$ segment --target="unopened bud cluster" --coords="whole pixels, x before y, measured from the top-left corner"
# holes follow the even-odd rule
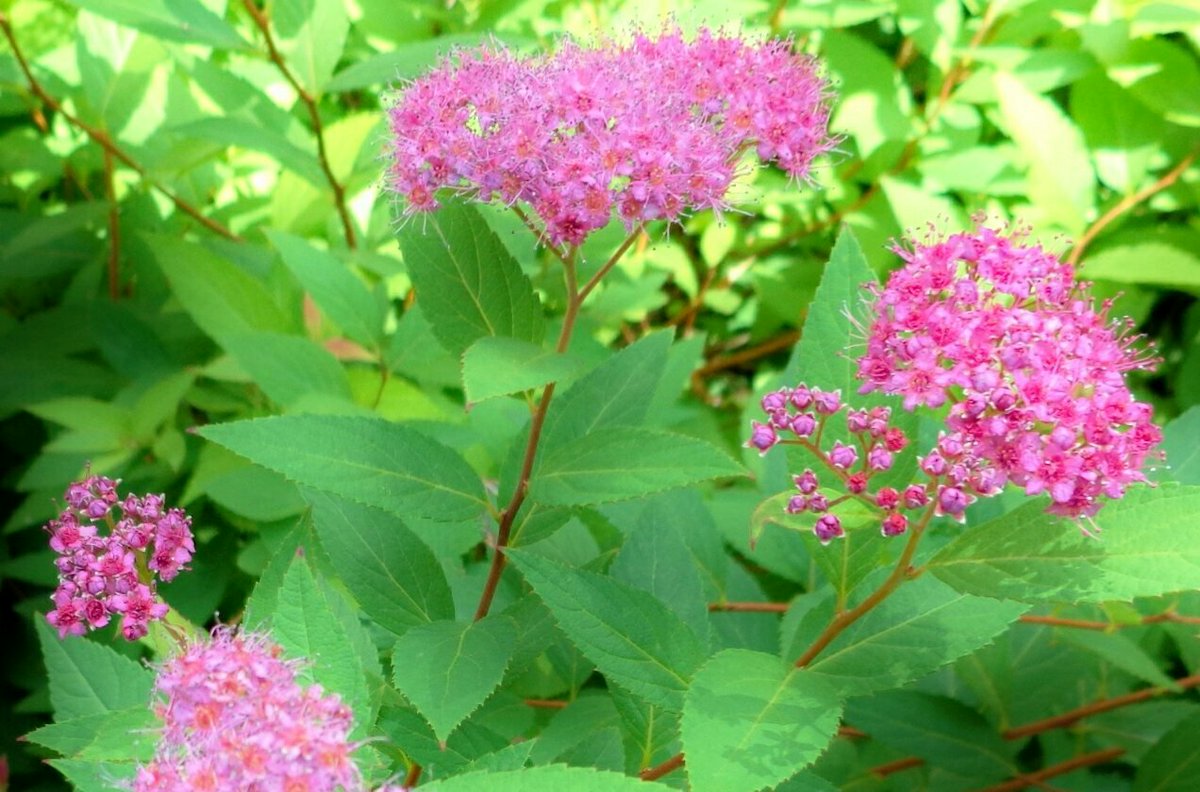
[[[881,510],[881,531],[886,537],[904,534],[910,525],[906,511],[927,510],[932,503],[933,513],[962,521],[965,510],[977,497],[996,495],[1004,481],[995,468],[968,454],[958,433],[942,433],[935,448],[919,460],[919,466],[929,481],[910,484],[902,490],[887,486],[872,487],[872,478],[891,469],[897,456],[909,443],[904,431],[891,425],[891,408],[877,406],[867,410],[850,408],[843,402],[839,391],[824,391],[801,384],[795,388],[785,388],[765,394],[761,403],[768,422],[752,421],[752,434],[746,445],[765,453],[777,444],[800,444],[817,455],[829,473],[820,476],[810,467],[792,479],[798,493],[790,498],[785,508],[789,514],[811,513],[817,516],[813,531],[824,544],[846,534],[839,517],[829,510],[852,496]],[[851,442],[834,441],[831,445],[822,441],[828,421],[842,411]],[[835,480],[836,487],[822,487],[822,478]],[[843,494],[830,497],[829,492],[840,490]]]
[[[156,593],[156,580],[171,581],[190,560],[195,549],[190,519],[182,509],[166,508],[163,495],[127,496],[122,500],[117,491],[117,481],[101,476],[92,476],[70,485],[65,494],[68,508],[44,527],[50,535],[50,547],[59,554],[56,563],[60,581],[52,597],[55,607],[46,617],[62,637],[104,627],[115,617],[121,617],[121,632],[127,640],[136,640],[147,634],[149,621],[163,618],[169,608]]]

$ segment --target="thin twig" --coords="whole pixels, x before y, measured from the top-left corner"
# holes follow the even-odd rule
[[[1071,725],[1083,718],[1116,709],[1173,692],[1172,688],[1162,687],[1152,687],[1127,694],[1093,702],[1061,714],[1005,730],[1001,735],[1007,740],[1014,740],[1051,730]],[[1200,686],[1200,673],[1175,680],[1175,684],[1180,690]]]
[[[715,357],[695,372],[694,376],[703,378],[729,368],[759,359],[791,346],[799,340],[801,333],[797,330],[787,330],[763,342],[731,354]]]
[[[30,66],[19,44],[6,14],[0,10],[0,28],[13,51],[14,56],[31,92],[45,105],[64,118],[112,156],[136,172],[149,185],[164,195],[180,210],[214,233],[233,241],[240,242],[245,240],[226,227],[201,213],[198,209],[150,176],[146,168],[115,142],[104,130],[91,125],[65,109],[61,103],[46,90],[33,74]],[[35,110],[35,120],[40,114]]]
[[[822,651],[848,627],[883,601],[903,582],[911,576],[910,565],[923,532],[934,512],[934,504],[931,504],[913,528],[906,546],[891,573],[878,588],[852,609],[838,613],[795,663],[795,667],[803,668],[810,664]]]
[[[562,709],[568,706],[569,702],[565,700],[553,699],[545,699],[527,698],[523,700],[525,705],[532,708],[549,709]]]
[[[653,781],[666,775],[683,766],[685,762],[684,755],[679,753],[660,764],[654,767],[643,770],[639,773],[639,778],[644,781]]]
[[[918,757],[907,757],[897,760],[879,765],[870,769],[868,773],[873,776],[880,779],[884,778],[890,775],[923,765],[925,761]]]
[[[780,31],[782,24],[783,14],[786,8],[788,0],[777,0],[776,4],[769,16],[768,25],[772,35],[777,35]]]
[[[402,786],[406,789],[411,789],[417,785],[422,772],[422,766],[418,763],[414,762],[409,768]]]
[[[277,47],[270,29],[270,22],[253,0],[243,0],[243,4],[263,36],[268,52],[268,57],[295,91],[309,116],[317,143],[317,154],[320,167],[333,191],[335,207],[343,226],[345,240],[348,248],[353,249],[357,247],[357,240],[352,219],[347,206],[345,188],[337,179],[331,168],[324,138],[324,129],[317,102],[317,98],[304,87],[293,73]]]
[[[1037,786],[1043,781],[1080,769],[1108,762],[1120,757],[1125,753],[1125,748],[1113,747],[1075,757],[1030,774],[1024,774],[1002,783],[986,787],[980,792],[1016,792],[1031,786]]]
[[[1136,192],[1125,197],[1107,211],[1088,228],[1073,247],[1066,260],[1073,265],[1078,264],[1084,252],[1094,239],[1109,225],[1122,215],[1160,191],[1174,184],[1194,161],[1200,148],[1189,153],[1169,171],[1152,184]]]

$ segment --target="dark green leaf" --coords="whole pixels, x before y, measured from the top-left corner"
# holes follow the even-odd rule
[[[1196,714],[1180,722],[1160,739],[1144,756],[1133,785],[1134,792],[1192,792],[1200,786],[1200,741],[1195,740],[1200,728],[1200,714]]]
[[[609,680],[671,711],[680,711],[690,678],[706,656],[703,643],[683,621],[652,595],[601,575],[581,570],[572,570],[524,551],[509,550],[508,555],[549,609],[564,632]]]
[[[57,720],[66,720],[136,707],[149,705],[153,676],[148,669],[102,645],[77,635],[61,640],[41,615],[35,615],[35,622],[50,683],[50,698]]]
[[[528,279],[475,208],[461,202],[451,202],[421,222],[410,223],[400,234],[400,245],[424,315],[428,319],[439,342],[450,352],[459,356],[477,340],[486,336],[510,337],[534,343],[540,342],[544,331],[541,307]]]
[[[1019,774],[1019,770],[1012,757],[1013,752],[994,727],[973,710],[954,700],[915,691],[892,689],[867,698],[858,698],[847,704],[846,722],[870,734],[873,739],[906,755],[917,756],[932,766],[942,768],[975,784],[985,784]]]
[[[860,695],[899,686],[918,679],[988,643],[1001,633],[1027,609],[1025,605],[960,594],[926,573],[916,580],[903,584],[881,603],[843,631],[809,664],[808,668],[823,675],[845,695]],[[788,657],[797,658],[829,620],[829,608],[818,607],[808,613],[802,622]]]
[[[407,427],[378,419],[340,416],[305,415],[264,418],[203,427],[199,434],[304,486],[337,495],[399,515],[411,513],[433,520],[451,521],[468,519],[481,513],[486,505],[481,481],[462,458],[448,448]]]
[[[586,790],[590,792],[636,792],[640,790],[655,791],[665,789],[663,785],[644,781],[618,773],[557,765],[551,765],[497,773],[469,773],[421,786],[429,792],[479,792],[484,789],[490,792],[563,792],[567,790]]]
[[[463,355],[463,382],[468,402],[474,403],[498,396],[537,388],[550,382],[557,382],[569,378],[579,370],[580,363],[570,357],[547,350],[533,343],[512,338],[485,336],[471,345]]]
[[[586,505],[634,498],[719,477],[743,475],[743,469],[722,451],[709,443],[692,437],[655,430],[635,428],[608,428],[594,431],[545,455],[530,483],[530,495],[537,502],[554,505]]]
[[[345,370],[332,354],[311,340],[298,336],[267,332],[232,333],[223,339],[222,344],[272,401],[284,407],[292,406],[303,397],[314,395],[343,399],[349,404],[351,397],[350,386]]]
[[[412,627],[396,642],[393,655],[394,680],[397,688],[431,724],[438,739],[444,742],[456,728],[490,696],[501,682],[513,649],[514,625],[503,617],[491,617],[470,623],[442,621]]]
[[[346,265],[329,253],[313,246],[301,238],[277,230],[266,230],[267,235],[280,254],[285,264],[326,315],[350,338],[369,348],[380,343],[383,327],[384,315],[380,306],[364,283],[349,270]]]
[[[394,515],[334,495],[306,489],[304,495],[313,508],[313,520],[318,535],[336,570],[365,613],[381,626],[398,634],[423,623],[454,618],[454,605],[444,573],[432,551]]]
[[[1120,500],[1106,504],[1094,520],[1104,533],[1099,537],[1085,536],[1076,522],[1044,513],[1044,503],[1030,502],[1005,516],[968,529],[934,556],[927,568],[958,590],[980,595],[1029,601],[1096,602],[1151,596],[1194,588],[1200,572],[1200,522],[1194,518],[1200,511],[1200,487],[1166,483],[1156,488],[1134,487]]]

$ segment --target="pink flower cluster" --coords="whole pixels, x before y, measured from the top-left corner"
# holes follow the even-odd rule
[[[296,681],[298,662],[282,658],[282,648],[265,636],[218,626],[210,639],[193,643],[161,668],[154,687],[163,698],[156,710],[165,727],[153,761],[139,769],[134,784],[134,792],[301,791],[364,790],[362,775],[350,756],[357,746],[347,742],[353,721],[352,712],[336,694],[326,694],[318,684],[306,687]]]
[[[169,607],[157,596],[155,577],[165,582],[172,580],[192,557],[194,546],[190,518],[179,508],[166,509],[162,495],[128,496],[121,500],[117,492],[117,481],[101,476],[91,476],[70,486],[65,495],[68,508],[45,526],[50,535],[50,547],[59,555],[55,562],[59,572],[59,584],[52,597],[55,607],[46,618],[59,631],[60,637],[106,626],[114,616],[121,616],[121,632],[127,640],[137,640],[146,634],[149,621],[164,617]],[[106,535],[99,532],[102,525],[108,528]]]
[[[1110,302],[1096,306],[1083,285],[1075,283],[1073,268],[1042,249],[979,226],[973,233],[958,233],[942,241],[896,249],[905,262],[875,294],[874,319],[867,330],[867,350],[857,364],[863,392],[878,391],[903,396],[905,407],[950,405],[947,424],[964,455],[995,471],[998,487],[1011,480],[1031,495],[1049,492],[1051,513],[1075,517],[1092,517],[1102,505],[1101,496],[1120,498],[1129,484],[1146,480],[1141,468],[1161,438],[1150,405],[1135,401],[1124,379],[1128,371],[1152,368],[1158,361],[1138,351],[1125,323],[1109,321]]]
[[[956,435],[941,434],[935,449],[918,461],[929,482],[908,484],[902,491],[889,486],[871,487],[872,478],[892,468],[896,457],[909,443],[904,431],[890,425],[891,408],[878,406],[867,410],[847,408],[838,391],[824,391],[801,384],[795,388],[784,388],[764,395],[761,405],[768,418],[767,423],[752,421],[752,434],[746,445],[765,453],[777,444],[801,445],[815,454],[835,480],[836,488],[822,488],[821,477],[810,468],[792,478],[798,494],[792,496],[785,507],[788,514],[812,513],[817,517],[812,531],[823,544],[846,535],[840,518],[830,509],[853,497],[881,510],[881,530],[883,536],[896,536],[906,532],[910,523],[905,511],[932,509],[932,515],[948,515],[962,522],[965,510],[977,497],[995,495],[1001,490],[1000,478],[994,469],[967,455]],[[846,408],[845,426],[853,441],[848,444],[836,439],[827,450],[823,439],[829,419]]]
[[[793,54],[788,41],[756,43],[704,30],[690,43],[677,30],[653,39],[638,34],[626,45],[611,43],[594,50],[567,43],[555,54],[522,59],[503,49],[464,51],[408,85],[390,113],[392,145],[389,181],[410,214],[436,209],[438,191],[445,188],[481,201],[526,202],[540,218],[550,243],[578,245],[593,231],[608,224],[614,208],[629,228],[652,219],[676,220],[687,210],[722,209],[742,152],[753,146],[761,160],[775,162],[794,178],[806,178],[813,158],[831,148],[825,84],[811,59]]]

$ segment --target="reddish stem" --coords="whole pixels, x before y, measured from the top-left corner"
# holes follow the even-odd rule
[[[679,753],[660,764],[654,767],[643,770],[639,773],[639,779],[646,781],[653,781],[666,775],[683,766],[685,762],[684,755]]]
[[[1021,775],[1002,783],[987,787],[979,792],[1014,792],[1033,786],[1039,786],[1046,780],[1080,769],[1111,761],[1125,754],[1125,748],[1114,747],[1075,757],[1033,773]]]

